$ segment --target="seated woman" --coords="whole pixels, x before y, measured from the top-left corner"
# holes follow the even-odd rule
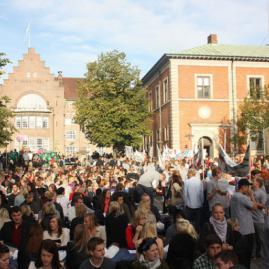
[[[147,269],[151,268],[158,269],[169,269],[169,268],[165,261],[162,261],[159,256],[159,252],[157,243],[155,239],[153,238],[145,238],[141,243],[137,250],[139,254],[139,258],[132,264],[132,268],[135,269]]]
[[[110,203],[109,213],[107,217],[105,218],[105,222],[107,238],[107,247],[108,247],[113,244],[115,244],[119,247],[122,248],[126,248],[127,244],[126,243],[125,234],[125,230],[128,224],[128,220],[127,217],[124,212],[121,208],[119,203],[115,201],[114,201]]]
[[[9,249],[6,245],[0,244],[0,269],[11,269],[10,264],[9,266],[10,260],[10,253]]]
[[[157,232],[157,227],[156,222],[146,222],[141,232],[141,237],[136,243],[137,250],[145,238],[151,238],[155,239],[157,246],[158,246],[159,254],[160,259],[163,259],[164,255],[164,248],[162,239],[158,237]]]
[[[48,240],[43,240],[42,243],[39,253],[37,261],[35,263],[31,263],[28,269],[41,269],[48,268],[59,269],[63,269],[63,268],[60,263],[59,258],[58,249],[56,244],[53,240],[47,239]]]
[[[24,244],[19,250],[18,255],[18,268],[21,269],[28,269],[29,265],[31,262],[35,262],[37,260],[40,248],[43,238],[43,230],[40,224],[38,223],[33,223],[35,224],[31,225],[28,237],[25,242],[25,246]]]
[[[212,208],[212,215],[209,220],[209,222],[204,224],[203,228],[200,235],[200,247],[203,253],[204,250],[205,252],[205,244],[204,246],[205,238],[210,234],[214,234],[220,239],[223,244],[222,245],[222,249],[225,250],[232,250],[237,248],[238,240],[238,236],[235,236],[235,231],[232,230],[230,226],[229,226],[225,217],[225,212],[224,208],[220,203],[216,203]]]
[[[191,269],[196,255],[197,245],[197,240],[198,236],[192,224],[186,219],[181,218],[176,220],[176,226],[177,234],[173,236],[170,242],[168,250],[167,257],[166,261],[170,269]]]
[[[54,240],[59,249],[64,249],[67,245],[70,239],[70,234],[69,229],[65,228],[62,228],[62,225],[60,220],[57,215],[52,215],[49,220],[49,222],[48,229],[44,231],[43,235],[43,239],[49,239]]]
[[[65,268],[68,269],[77,269],[85,259],[87,259],[88,255],[87,246],[87,242],[88,242],[86,234],[86,229],[84,225],[83,224],[79,224],[75,226],[74,237],[74,241],[72,241],[68,242],[67,247],[67,252],[65,264]]]
[[[99,237],[103,239],[106,245],[106,231],[104,226],[100,225],[97,224],[95,214],[93,213],[87,213],[84,217],[84,225],[86,229],[86,235],[88,240],[93,237]]]
[[[147,217],[146,213],[142,210],[136,210],[134,215],[133,222],[132,224],[128,224],[128,225],[125,230],[125,235],[127,246],[128,249],[132,250],[136,249],[137,242],[141,237],[141,233],[144,225],[145,225]]]

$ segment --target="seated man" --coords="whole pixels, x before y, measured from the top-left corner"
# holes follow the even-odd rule
[[[4,243],[13,247],[18,248],[23,245],[25,239],[26,241],[28,237],[29,227],[29,223],[26,223],[22,218],[22,213],[20,207],[16,206],[10,209],[10,216],[12,220],[8,222],[6,222],[0,231],[0,241],[4,241]]]
[[[105,255],[105,249],[104,240],[95,236],[88,241],[87,247],[90,258],[85,260],[80,266],[79,269],[93,269],[97,268],[102,269],[114,269],[116,265],[111,259],[104,257]]]
[[[242,269],[246,268],[243,266],[238,264],[238,260],[237,256],[234,251],[230,250],[226,250],[219,253],[215,258],[215,268],[218,269],[228,269],[232,268]]]
[[[193,265],[193,269],[214,269],[215,267],[214,262],[214,258],[221,252],[222,248],[222,243],[220,239],[215,235],[214,234],[210,234],[206,237],[205,242],[206,248],[206,252],[199,257],[195,260]]]

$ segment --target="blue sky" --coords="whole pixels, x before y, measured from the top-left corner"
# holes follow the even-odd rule
[[[239,44],[262,45],[269,43],[268,32],[268,0],[143,0],[0,0],[0,52],[6,53],[8,58],[12,61],[12,65],[7,66],[6,70],[7,74],[27,50],[25,35],[27,24],[31,23],[31,46],[34,47],[54,74],[61,70],[64,76],[75,77],[82,77],[86,72],[86,63],[95,60],[100,53],[115,49],[126,52],[129,61],[141,69],[141,75],[145,74],[164,53],[177,52],[189,48],[205,44],[208,35],[215,32],[218,36],[219,43],[228,44]]]

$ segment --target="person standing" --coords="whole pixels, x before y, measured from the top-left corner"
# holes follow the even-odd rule
[[[199,233],[200,229],[200,224],[201,212],[203,205],[204,198],[203,189],[203,184],[200,178],[195,169],[190,169],[188,172],[188,179],[184,181],[184,201],[186,208],[185,207],[186,212],[186,216],[189,221],[192,222],[197,232]]]
[[[245,244],[245,254],[239,257],[240,263],[249,268],[250,268],[252,250],[253,248],[254,236],[255,232],[253,220],[252,215],[252,209],[262,208],[264,207],[256,202],[253,194],[249,187],[252,185],[246,178],[241,178],[238,183],[238,191],[233,194],[231,201],[231,214],[232,218],[238,219],[240,227],[239,231],[242,235],[242,239],[244,240]]]

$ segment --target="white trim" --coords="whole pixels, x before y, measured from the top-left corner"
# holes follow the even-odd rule
[[[211,99],[214,97],[213,94],[213,76],[212,74],[196,73],[194,74],[195,84],[195,95],[194,95],[196,99],[200,100]],[[198,95],[197,89],[198,77],[209,77],[210,81],[210,88],[209,90],[210,98],[199,98]]]
[[[250,78],[256,78],[261,79],[261,91],[263,91],[265,83],[264,85],[265,78],[264,80],[264,75],[246,75],[247,85],[247,95],[245,96],[250,97]]]
[[[169,80],[168,76],[166,77],[162,80],[162,102],[160,103],[165,104],[169,101]],[[164,88],[165,82],[167,82],[167,97],[165,93],[164,95],[165,91],[165,86]],[[165,97],[167,98],[164,98]]]
[[[176,100],[181,101],[185,101],[198,102],[202,103],[203,102],[228,102],[231,100],[227,99],[203,99],[187,98],[180,98]]]
[[[171,102],[170,117],[170,124],[169,122],[171,133],[170,139],[171,143],[171,148],[180,149],[180,118],[179,97],[179,70],[178,61],[175,59],[171,59],[170,62],[171,63],[170,68],[170,98]]]
[[[160,83],[158,83],[154,88],[154,98],[155,96],[154,101],[154,110],[158,110],[160,106]],[[158,98],[157,100],[157,96],[156,94],[158,91]]]

